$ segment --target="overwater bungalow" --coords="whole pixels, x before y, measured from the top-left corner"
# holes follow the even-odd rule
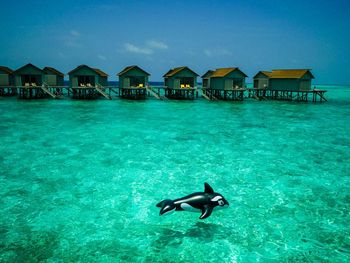
[[[211,70],[208,70],[205,74],[201,76],[202,80],[202,84],[203,88],[209,88],[210,86],[210,78],[211,74],[215,71]]]
[[[34,87],[41,86],[43,83],[44,78],[44,74],[43,70],[42,70],[36,66],[30,63],[28,63],[13,72],[16,87],[17,86],[30,87]]]
[[[0,66],[0,96],[9,96],[16,95],[16,88],[14,87],[14,83],[13,70],[5,66]]]
[[[45,83],[49,86],[57,87],[58,86],[63,86],[64,84],[64,74],[56,69],[51,67],[45,67],[43,70],[45,74]]]
[[[198,93],[196,88],[197,82],[197,78],[198,74],[186,66],[178,67],[170,70],[164,75],[165,95],[167,98],[174,99],[194,99]]]
[[[238,100],[242,101],[244,96],[243,97],[245,85],[245,78],[248,76],[237,67],[231,67],[229,68],[219,68],[213,71],[209,71],[205,73],[202,77],[203,81],[203,94],[207,96],[207,97],[211,99],[216,98],[214,99],[231,100]]]
[[[90,67],[86,65],[80,65],[68,73],[69,77],[69,85],[72,90],[74,100],[75,99],[97,99],[101,94],[106,97],[109,97],[103,91],[104,87],[108,85],[108,75],[100,69]]]
[[[269,78],[271,74],[271,72],[265,71],[259,71],[253,78],[254,83],[253,85],[255,89],[266,89],[268,86],[269,82]]]
[[[259,71],[254,77],[254,88],[262,89],[263,88],[271,90],[277,90],[300,91],[306,91],[311,90],[311,80],[315,78],[309,69],[280,69],[278,70],[272,70],[271,72],[267,71]]]
[[[148,85],[148,81],[150,74],[146,72],[146,71],[135,65],[129,66],[125,68],[120,72],[116,75],[119,77],[119,85],[121,96],[122,98],[133,99],[137,100],[146,98],[147,92],[146,88]]]
[[[314,77],[310,69],[277,69],[279,70],[265,71],[259,71],[254,77],[254,93],[256,97],[261,98],[267,98],[279,100],[287,100],[308,101],[308,95],[312,94],[312,101],[316,102],[319,98],[321,102],[326,100],[324,96],[325,90],[311,89],[311,82]]]
[[[44,86],[45,74],[43,70],[33,64],[29,63],[19,68],[13,72],[14,80],[15,85],[19,88],[19,92],[20,98],[28,99],[39,98],[44,98],[49,97]]]
[[[64,74],[56,69],[52,67],[45,67],[43,70],[45,74],[45,78],[44,82],[48,87],[54,94],[59,95],[63,94],[64,78]]]

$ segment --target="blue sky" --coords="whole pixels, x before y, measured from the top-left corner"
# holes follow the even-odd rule
[[[322,1],[301,1],[297,0],[273,1],[248,0],[216,1],[203,0],[199,1],[132,1],[95,1],[91,0],[59,1],[29,1],[1,1],[0,30],[0,64],[15,69],[30,62],[40,67],[52,66],[65,73],[78,65],[85,64],[100,68],[110,75],[110,80],[116,80],[115,74],[126,66],[136,64],[142,67],[151,74],[151,80],[162,80],[162,75],[171,68],[186,65],[201,75],[208,69],[237,66],[251,78],[257,71],[284,68],[311,68],[316,78],[315,83],[326,84],[350,84],[350,1],[346,0]]]

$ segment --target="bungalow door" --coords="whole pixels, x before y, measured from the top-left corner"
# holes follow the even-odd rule
[[[49,86],[57,86],[57,76],[55,75],[46,75],[46,81]]]
[[[310,81],[308,80],[301,80],[300,83],[300,90],[304,91],[306,90],[310,90],[311,88]]]
[[[9,75],[7,74],[0,74],[0,86],[8,86],[9,84]]]
[[[175,80],[174,78],[174,88],[176,89],[180,88],[180,79],[176,78]]]
[[[232,79],[226,79],[225,82],[224,86],[225,85],[224,89],[227,90],[232,90],[233,88],[233,83]]]
[[[130,88],[130,78],[125,78],[124,81],[123,85],[124,83],[124,86],[123,88]]]

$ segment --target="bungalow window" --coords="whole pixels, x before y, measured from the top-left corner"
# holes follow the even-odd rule
[[[193,79],[192,77],[183,77],[185,78],[181,78],[180,81],[180,87],[192,87],[194,86]]]
[[[23,75],[22,78],[22,86],[38,86],[39,84],[38,76],[34,75]]]
[[[232,79],[232,87],[234,88],[238,88],[236,87],[241,88],[242,86],[242,79]]]
[[[91,86],[95,86],[95,78],[96,77],[92,76],[87,75],[89,76],[82,75],[84,76],[78,76],[78,86],[87,86],[87,87]]]
[[[132,76],[134,77],[130,77],[130,86],[134,87],[138,87],[141,85],[139,84],[144,85],[144,77],[138,76]]]

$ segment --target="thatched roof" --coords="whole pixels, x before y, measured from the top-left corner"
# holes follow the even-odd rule
[[[259,74],[262,74],[266,76],[266,77],[270,77],[271,76],[271,72],[267,71],[260,71],[252,78],[256,78]]]
[[[5,66],[0,66],[0,70],[4,71],[9,74],[10,74],[14,71],[13,70]]]
[[[16,73],[23,69],[23,68],[30,67],[37,69],[39,71],[43,72],[43,70],[34,65],[30,63],[27,64],[19,68],[12,72],[15,73]]]
[[[63,78],[64,74],[63,73],[52,67],[45,67],[43,70],[46,74],[48,71],[54,73],[56,75],[62,76]]]
[[[97,74],[103,77],[108,77],[108,74],[97,68],[92,68]]]
[[[314,77],[310,71],[309,69],[277,69],[279,70],[274,70],[271,72],[269,77],[272,78],[288,78],[297,79],[302,78],[305,74],[309,73],[311,76],[311,78],[315,78]]]
[[[182,71],[186,69],[190,71],[197,76],[199,76],[199,75],[186,66],[181,66],[183,67],[179,67],[169,70],[165,75],[164,73],[163,77],[171,77]]]
[[[68,71],[68,75],[69,75],[82,68],[85,67],[93,71],[100,76],[105,77],[106,77],[109,75],[107,74],[101,70],[96,68],[92,68],[86,65],[81,65],[77,67],[69,72]]]
[[[312,79],[314,77],[309,69],[279,69],[277,70],[272,70],[271,72],[267,71],[260,71],[253,77],[255,78],[258,76],[256,75],[262,74],[269,78],[274,79],[299,79],[303,77],[304,77],[305,74],[309,73]]]
[[[210,76],[211,77],[224,77],[228,75],[229,74],[234,71],[238,71],[244,75],[246,78],[247,76],[247,75],[241,71],[238,67],[232,67],[228,68],[219,68],[214,71]]]
[[[206,73],[201,76],[201,78],[209,78],[214,71],[212,70],[208,70]]]
[[[137,69],[143,72],[147,75],[149,76],[150,74],[139,67],[135,65],[131,66],[129,66],[125,68],[120,72],[117,74],[118,76],[122,75],[126,73],[132,69]]]

